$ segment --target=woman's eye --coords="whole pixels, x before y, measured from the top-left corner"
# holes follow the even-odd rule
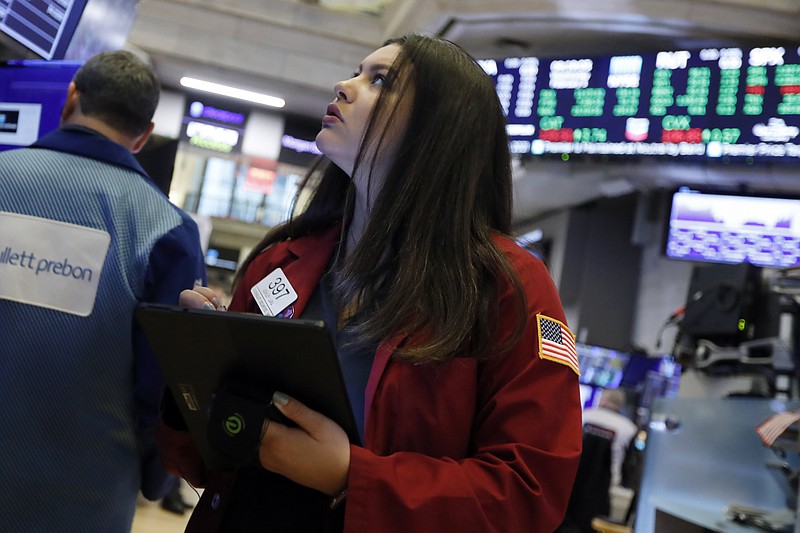
[[[375,85],[380,86],[384,86],[386,82],[386,76],[382,74],[376,74],[373,78],[372,83]]]

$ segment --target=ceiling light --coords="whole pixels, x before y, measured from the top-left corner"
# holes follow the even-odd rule
[[[285,106],[285,101],[280,98],[237,88],[187,77],[182,77],[179,83],[185,87],[248,101],[273,107],[281,108]]]

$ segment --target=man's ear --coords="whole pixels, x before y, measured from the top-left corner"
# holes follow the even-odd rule
[[[79,94],[76,86],[74,82],[70,82],[67,92],[67,97],[61,113],[61,123],[66,122],[75,112],[78,107],[79,101]]]
[[[139,153],[149,138],[154,128],[154,123],[151,121],[147,130],[134,139],[134,142],[130,152],[135,153],[133,154]]]

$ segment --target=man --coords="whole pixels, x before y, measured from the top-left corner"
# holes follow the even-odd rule
[[[625,405],[625,393],[619,389],[603,389],[597,407],[585,409],[583,413],[583,421],[584,427],[588,424],[608,430],[614,433],[611,448],[611,486],[620,486],[622,465],[629,445],[638,430],[636,424],[620,412]]]
[[[152,443],[164,379],[134,320],[134,307],[140,302],[177,303],[180,291],[206,281],[197,225],[158,190],[132,155],[143,147],[153,128],[152,118],[161,88],[151,69],[129,52],[105,52],[88,60],[69,85],[60,128],[37,141],[32,147],[0,153],[0,406],[0,477],[5,485],[0,503],[0,520],[3,530],[129,532],[139,491],[152,500],[162,497],[169,486]]]

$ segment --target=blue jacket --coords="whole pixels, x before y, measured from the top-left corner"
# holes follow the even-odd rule
[[[0,406],[0,475],[4,488],[0,504],[0,525],[21,525],[31,531],[129,531],[139,490],[152,499],[159,498],[166,478],[155,451],[152,435],[163,385],[161,372],[135,323],[133,312],[139,302],[177,303],[180,291],[206,281],[197,225],[185,213],[171,204],[124,147],[89,129],[72,126],[48,134],[31,147],[0,153]]]

